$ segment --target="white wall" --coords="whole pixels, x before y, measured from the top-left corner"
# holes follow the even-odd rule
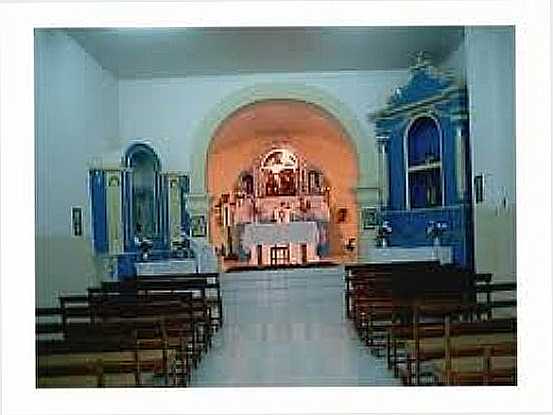
[[[141,138],[150,140],[165,159],[163,169],[190,171],[194,135],[203,120],[228,97],[242,90],[260,84],[274,83],[293,84],[316,88],[334,96],[350,110],[362,125],[364,129],[364,135],[368,140],[373,138],[373,126],[366,120],[368,112],[380,109],[396,86],[407,81],[408,71],[373,71],[367,72],[263,74],[228,76],[137,80],[120,80],[119,85],[119,113],[121,140],[116,146],[121,149],[133,140]]]
[[[462,83],[466,82],[466,61],[465,42],[461,42],[457,48],[449,54],[449,56],[442,62],[437,66],[441,71],[448,72],[455,76],[456,80]]]
[[[467,85],[469,93],[470,123],[473,175],[484,175],[484,202],[475,206],[475,246],[477,271],[493,272],[495,280],[514,280],[516,267],[515,232],[515,150],[514,41],[514,30],[510,28],[471,27],[466,30]]]
[[[83,293],[89,285],[95,282],[95,273],[91,250],[88,181],[88,165],[93,155],[106,150],[109,141],[113,141],[118,135],[118,99],[117,80],[105,70],[72,39],[60,30],[38,31],[35,36],[36,106],[35,124],[36,132],[36,285],[37,306],[55,305],[57,295],[61,293]],[[71,236],[71,206],[83,207],[83,237],[79,238]]]

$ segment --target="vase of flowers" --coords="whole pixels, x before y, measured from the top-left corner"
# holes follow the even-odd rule
[[[442,221],[429,221],[428,225],[426,230],[427,236],[433,240],[433,246],[440,246],[440,239],[447,230],[448,226],[446,222]]]
[[[388,239],[392,232],[392,228],[388,221],[383,221],[377,229],[377,246],[384,248],[388,246]]]

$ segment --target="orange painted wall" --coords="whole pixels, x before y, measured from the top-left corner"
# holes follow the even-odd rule
[[[261,102],[244,107],[233,114],[220,126],[210,145],[207,162],[207,189],[213,201],[217,201],[221,194],[231,192],[241,172],[250,168],[260,157],[272,148],[286,146],[293,148],[298,154],[320,169],[324,174],[331,187],[331,205],[330,250],[331,256],[340,257],[344,255],[343,242],[351,238],[357,238],[357,210],[354,190],[358,179],[358,164],[356,150],[351,140],[347,137],[338,121],[318,107],[303,102],[283,100],[270,100]],[[222,244],[222,236],[212,213],[210,219],[211,242],[216,245]],[[346,208],[348,212],[346,223],[336,225],[336,215],[339,208]]]

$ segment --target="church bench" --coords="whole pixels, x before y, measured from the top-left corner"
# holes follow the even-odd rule
[[[516,342],[516,319],[511,318],[474,321],[451,321],[454,314],[446,306],[442,312],[443,319],[440,323],[432,322],[421,322],[421,316],[426,315],[423,307],[421,311],[415,309],[410,333],[408,328],[400,326],[389,330],[391,343],[388,347],[388,364],[392,363],[395,377],[400,369],[399,365],[403,362],[402,372],[410,384],[412,375],[416,385],[420,384],[422,374],[421,363],[443,356],[447,361],[447,356],[451,354],[452,346],[464,348],[482,345],[490,345],[497,343]],[[403,349],[404,360],[400,361],[397,354],[398,345],[400,341]],[[435,309],[431,309],[431,316],[436,317]],[[456,307],[456,313],[464,311]],[[390,347],[392,356],[390,357]]]
[[[398,264],[392,266],[383,267],[375,268],[369,271],[349,277],[348,282],[347,297],[354,295],[357,291],[361,290],[391,292],[396,296],[405,295],[412,296],[422,289],[426,290],[433,289],[437,292],[441,290],[449,290],[453,288],[457,290],[463,290],[471,288],[477,279],[477,275],[469,271],[449,266],[428,265]],[[449,274],[446,278],[444,274]]]
[[[110,330],[115,333],[124,329],[129,332],[136,329],[143,331],[158,322],[162,322],[170,349],[181,349],[181,353],[186,361],[179,363],[185,368],[196,366],[202,354],[206,352],[211,340],[209,310],[202,299],[194,299],[190,293],[169,293],[118,295],[111,293],[97,293],[86,296],[60,296],[60,302],[64,305],[57,310],[50,309],[43,312],[37,309],[37,317],[45,314],[50,317],[58,313],[59,317],[57,321],[37,322],[37,334],[52,333],[58,333],[57,338],[71,339],[86,336],[91,327],[97,329],[101,328],[106,335]]]
[[[205,300],[210,306],[211,311],[212,327],[215,331],[222,323],[223,314],[222,311],[222,301],[218,282],[208,282],[208,278],[214,278],[211,276],[219,274],[205,274],[209,276],[196,276],[201,274],[192,274],[196,277],[189,277],[181,278],[177,276],[173,278],[165,278],[166,276],[143,278],[135,280],[103,282],[100,288],[89,289],[89,293],[99,292],[106,293],[116,293],[129,295],[136,292],[145,294],[191,292],[196,296]],[[209,291],[216,291],[216,295],[212,296],[208,296]]]
[[[429,385],[441,385],[484,384],[486,366],[490,372],[489,377],[498,376],[500,372],[508,374],[500,376],[509,379],[497,380],[496,384],[514,384],[516,376],[516,343],[514,339],[496,337],[495,342],[492,338],[487,342],[479,344],[477,339],[468,339],[466,345],[458,345],[451,348],[448,356],[443,350],[427,353],[424,358],[429,367],[421,373],[421,377],[426,376],[429,380]],[[403,384],[412,385],[415,379],[411,368],[408,364],[402,372]],[[485,363],[486,348],[490,350],[487,363]],[[464,374],[473,381],[462,381]],[[418,385],[422,384],[419,380]]]
[[[476,275],[465,270],[454,267],[433,265],[431,268],[421,269],[406,266],[398,271],[375,271],[370,276],[359,276],[350,280],[352,291],[350,312],[355,327],[370,347],[379,346],[374,350],[382,349],[386,344],[386,329],[397,320],[405,322],[411,319],[411,308],[414,303],[431,304],[463,304],[470,303],[474,297],[473,287]],[[377,337],[379,342],[375,343]],[[488,280],[487,275],[484,280]]]
[[[207,300],[205,294],[201,286],[187,284],[187,286],[180,289],[170,288],[172,289],[164,289],[154,286],[137,285],[102,284],[101,287],[88,288],[88,300],[101,303],[112,301],[117,301],[121,303],[139,300],[148,301],[152,302],[156,300],[163,301],[172,299],[180,299],[205,308],[208,314]]]
[[[364,263],[346,264],[344,277],[345,285],[345,300],[346,316],[351,319],[352,313],[351,306],[353,291],[353,284],[375,279],[379,276],[410,270],[414,272],[423,272],[439,266],[439,262],[432,261],[418,262],[408,261],[410,262],[384,263]]]
[[[497,355],[514,355],[516,352],[516,333],[496,333],[492,331],[483,334],[466,334],[453,337],[450,338],[451,345],[448,353],[444,344],[444,337],[439,338],[422,340],[417,351],[413,341],[408,341],[404,343],[405,357],[403,361],[397,362],[397,373],[401,373],[404,383],[410,384],[414,383],[421,384],[421,379],[425,374],[432,377],[434,370],[434,366],[428,366],[429,363],[438,361],[442,363],[435,363],[432,365],[441,364],[447,359],[457,359],[481,355],[484,347],[495,347]],[[419,374],[417,379],[417,369]]]
[[[162,321],[170,340],[174,339],[178,342],[184,340],[191,344],[194,364],[198,361],[202,353],[206,352],[211,343],[211,337],[209,309],[205,305],[205,303],[192,299],[188,302],[177,301],[151,302],[147,301],[138,301],[134,302],[113,300],[102,302],[96,315],[102,322],[123,323],[139,324],[153,319]]]
[[[475,296],[478,296],[478,294],[485,294],[485,300],[484,302],[492,306],[488,313],[488,318],[493,318],[493,309],[516,308],[516,300],[514,299],[493,300],[493,294],[502,293],[507,293],[516,294],[516,282],[509,282],[507,283],[490,283],[486,285],[479,285],[475,287]]]
[[[514,337],[505,342],[483,342],[477,345],[472,345],[461,348],[451,344],[446,346],[445,355],[441,357],[431,365],[431,375],[433,383],[439,385],[516,385],[517,348],[516,339]]]
[[[84,318],[93,323],[106,325],[108,323],[123,325],[139,328],[143,325],[147,325],[150,321],[163,320],[166,330],[170,330],[170,340],[176,337],[175,341],[185,341],[191,345],[191,359],[196,365],[202,352],[206,352],[211,340],[209,310],[202,299],[194,299],[190,293],[137,294],[120,296],[112,293],[100,293],[87,296],[64,296],[60,297],[63,307],[63,324],[70,322],[74,324]]]
[[[207,283],[206,287],[207,291],[207,299],[208,303],[213,304],[216,309],[217,313],[212,313],[212,316],[217,320],[218,324],[216,328],[222,326],[224,318],[223,315],[223,307],[220,283],[220,273],[192,273],[190,274],[184,274],[166,275],[154,276],[150,275],[146,276],[138,276],[136,280],[143,281],[184,281],[193,280],[199,278],[205,278]]]
[[[500,330],[495,326],[507,323],[506,331],[511,331],[512,324],[517,324],[513,319],[498,319],[488,322],[481,320],[483,316],[488,316],[494,307],[514,306],[512,302],[488,303],[464,303],[436,301],[438,302],[427,301],[419,303],[412,303],[411,322],[394,319],[388,327],[386,335],[386,356],[388,368],[394,369],[394,373],[397,377],[397,364],[401,362],[398,357],[398,347],[409,341],[415,340],[416,335],[420,339],[443,336],[444,331],[442,322],[444,317],[448,315],[458,321],[455,329],[464,330],[466,334],[472,330],[479,333],[479,323],[496,330]]]
[[[126,328],[120,328],[119,332],[113,330],[106,332],[105,327],[91,326],[85,331],[80,323],[79,328],[80,335],[75,334],[65,339],[45,340],[37,339],[36,345],[37,357],[37,383],[39,387],[90,386],[91,377],[96,379],[96,386],[143,386],[145,376],[162,375],[166,385],[170,385],[170,380],[184,382],[188,377],[188,373],[169,373],[178,357],[178,351],[168,345],[167,338],[162,334],[144,336],[138,329],[129,334]],[[187,370],[182,365],[180,369]]]

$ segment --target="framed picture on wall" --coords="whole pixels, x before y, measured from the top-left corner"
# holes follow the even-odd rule
[[[339,208],[337,214],[337,223],[346,223],[347,221],[347,213],[348,213],[346,208]]]
[[[82,208],[80,207],[72,207],[71,209],[72,227],[72,232],[73,236],[77,237],[81,237],[83,233],[82,226]]]
[[[484,200],[484,184],[483,175],[477,175],[474,177],[475,189],[475,203],[482,203]]]
[[[191,217],[191,229],[192,237],[205,237],[207,233],[207,227],[206,220],[204,215],[196,215]]]
[[[374,208],[366,207],[362,209],[362,219],[363,229],[373,229],[376,227],[378,220],[377,210]]]

